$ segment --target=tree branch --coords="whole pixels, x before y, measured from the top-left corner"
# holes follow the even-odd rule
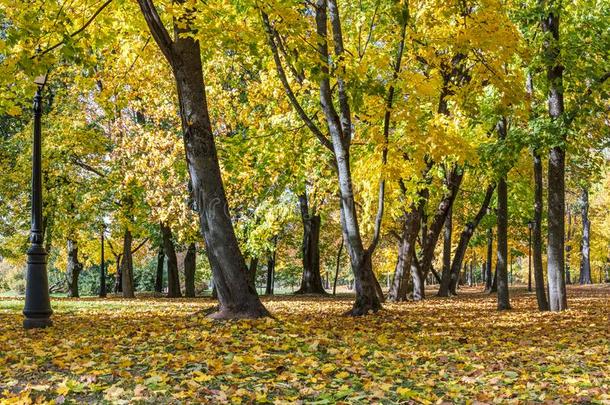
[[[269,46],[270,46],[278,75],[279,78],[283,86],[287,96],[293,107],[301,119],[326,148],[333,152],[334,152],[331,141],[325,136],[305,112],[296,97],[288,81],[279,55],[278,48],[273,35],[273,29],[271,26],[268,15],[261,10],[261,15],[267,36]]]
[[[131,254],[134,254],[142,247],[148,242],[149,238],[145,238],[136,248],[131,251]]]
[[[173,42],[159,15],[153,2],[153,0],[137,0],[144,17],[153,37],[157,43],[160,49],[170,64],[174,64]]]
[[[71,38],[75,37],[84,31],[95,19],[113,0],[107,0],[85,23],[83,26],[68,36]],[[35,53],[30,59],[38,58],[56,49],[65,43],[65,39],[48,48],[43,51]]]
[[[387,162],[389,135],[391,119],[391,113],[395,90],[394,83],[398,77],[400,71],[406,36],[406,29],[408,18],[408,8],[403,15],[404,18],[401,27],[401,38],[398,45],[396,60],[393,68],[392,83],[389,88],[386,101],[383,127],[384,143],[382,154],[382,168],[386,166]],[[385,189],[385,180],[384,175],[382,172],[379,184],[378,199],[378,207],[375,221],[373,237],[367,251],[371,253],[375,250],[380,238],[381,228],[384,211]]]

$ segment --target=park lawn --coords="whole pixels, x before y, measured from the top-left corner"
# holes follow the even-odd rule
[[[385,304],[383,312],[360,318],[348,318],[340,315],[350,307],[351,297],[310,298],[285,296],[263,299],[276,319],[222,322],[207,320],[203,313],[215,304],[210,299],[139,299],[135,300],[53,299],[55,326],[47,330],[23,331],[20,300],[0,298],[0,403],[50,401],[57,403],[187,403],[192,401],[215,403],[296,403],[423,403],[479,401],[484,402],[507,402],[610,403],[610,380],[608,331],[610,287],[568,287],[570,310],[560,313],[538,313],[534,296],[519,288],[511,290],[513,311],[498,313],[495,309],[495,297],[479,293],[479,288],[464,289],[457,299],[431,299],[418,303]]]

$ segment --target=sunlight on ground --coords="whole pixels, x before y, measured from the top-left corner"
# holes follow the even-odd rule
[[[208,320],[197,312],[215,305],[211,300],[121,299],[53,300],[55,327],[40,331],[23,331],[20,300],[0,298],[0,398],[2,403],[42,400],[115,403],[144,402],[278,402],[356,403],[431,402],[471,399],[487,402],[514,402],[556,400],[563,402],[610,402],[610,384],[608,334],[608,302],[610,287],[570,287],[569,311],[561,313],[539,313],[535,308],[535,296],[520,289],[513,291],[512,312],[496,313],[495,299],[473,288],[463,290],[459,299],[430,299],[421,303],[386,304],[382,313],[357,319],[340,316],[350,305],[350,298],[275,297],[263,300],[276,319],[219,323]]]

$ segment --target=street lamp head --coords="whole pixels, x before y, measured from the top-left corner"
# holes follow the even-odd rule
[[[529,229],[533,229],[534,225],[534,221],[529,221],[528,223],[528,227]]]
[[[48,76],[48,73],[45,73],[45,74],[38,76],[34,79],[34,83],[40,88],[44,87],[46,84]]]

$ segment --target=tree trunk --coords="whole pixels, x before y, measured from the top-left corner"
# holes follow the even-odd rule
[[[567,212],[567,216],[568,220],[566,240],[565,247],[565,258],[566,256],[565,264],[565,277],[567,285],[571,284],[571,275],[570,262],[572,246],[571,241],[572,243],[572,232],[573,234],[572,225],[572,211],[568,206]]]
[[[507,263],[508,253],[508,242],[507,238],[508,224],[507,187],[505,179],[501,178],[498,183],[498,213],[497,236],[497,265],[496,272],[498,304],[497,305],[498,310],[505,310],[510,309]]]
[[[124,236],[123,251],[121,265],[121,279],[122,293],[124,298],[135,298],[135,291],[133,275],[133,268],[132,245],[133,238],[131,232],[126,228]]]
[[[105,252],[105,238],[104,231],[103,229],[101,234],[100,269],[100,281],[99,298],[106,298],[107,294],[106,275]]]
[[[163,244],[160,244],[157,259],[157,265],[155,283],[155,292],[161,293],[163,289],[163,275],[165,256],[163,246]]]
[[[493,278],[492,272],[493,250],[493,232],[492,228],[489,228],[487,234],[487,257],[485,271],[485,292],[491,292],[492,288]]]
[[[188,247],[184,260],[185,286],[185,296],[193,299],[196,295],[195,288],[195,282],[196,262],[197,254],[196,247],[195,243],[190,243]]]
[[[352,136],[351,113],[346,89],[342,78],[338,78],[339,106],[339,112],[335,109],[329,77],[330,73],[327,61],[329,57],[328,42],[328,23],[327,4],[330,12],[330,23],[333,28],[335,53],[338,58],[342,58],[343,48],[342,37],[338,11],[334,2],[325,0],[317,0],[315,8],[316,31],[318,35],[318,51],[324,62],[320,66],[320,101],[325,116],[334,154],[339,186],[341,223],[353,273],[356,298],[352,308],[347,314],[354,316],[359,316],[378,311],[382,307],[376,289],[376,283],[372,268],[371,256],[373,252],[364,248],[360,232],[353,189],[349,150]]]
[[[567,309],[567,300],[565,280],[565,242],[564,238],[565,226],[565,151],[562,145],[552,147],[549,154],[548,175],[548,235],[547,258],[547,271],[549,294],[549,307],[551,311],[558,311]],[[563,80],[563,68],[561,61],[559,38],[559,14],[560,6],[556,5],[554,0],[548,0],[550,13],[542,18],[542,30],[546,34],[543,43],[545,64],[547,68],[548,90],[548,107],[549,115],[555,123],[559,123],[564,113]],[[558,124],[555,136],[557,144],[565,142],[565,136],[564,129]],[[544,8],[546,1],[542,1]]]
[[[549,309],[544,283],[544,279],[542,255],[542,226],[543,204],[543,170],[541,158],[538,152],[533,151],[535,190],[534,213],[533,240],[533,262],[535,286],[538,308],[541,311],[548,311]]]
[[[412,203],[409,212],[405,213],[403,223],[403,230],[400,240],[398,250],[398,260],[396,266],[392,283],[388,295],[388,299],[395,302],[407,300],[412,280],[412,268],[411,264],[415,255],[415,245],[421,224],[421,209]]]
[[[452,216],[452,210],[451,207],[448,211],[443,228],[443,245],[442,262],[441,285],[438,294],[440,296],[448,296],[449,294],[448,288],[450,283],[451,275],[451,259],[452,237],[452,229],[453,225]]]
[[[219,301],[219,310],[209,316],[219,319],[242,318],[257,318],[269,315],[249,281],[248,270],[235,235],[222,179],[212,127],[207,106],[199,42],[187,34],[192,34],[188,18],[174,19],[174,40],[170,37],[159,16],[152,0],[138,0],[143,15],[156,42],[171,66],[176,82],[188,169],[193,190],[193,196],[200,218],[200,229],[203,236],[213,274]]]
[[[78,256],[78,242],[72,239],[68,239],[67,246],[67,265],[68,291],[68,297],[72,297],[76,298],[79,297],[79,291],[78,284],[79,276],[82,270],[83,266],[79,261]]]
[[[270,255],[267,265],[267,277],[266,288],[265,295],[274,295],[274,282],[275,274],[276,254],[274,250]]]
[[[336,295],[336,289],[340,268],[341,260],[341,256],[344,246],[344,241],[342,237],[340,246],[337,254],[336,267],[333,285],[333,295]]]
[[[468,222],[465,228],[460,235],[460,239],[458,243],[450,271],[450,276],[448,280],[443,279],[437,296],[446,297],[450,294],[457,295],[457,286],[459,271],[462,265],[468,245],[478,225],[485,215],[489,206],[495,187],[495,185],[489,185],[486,192],[482,205],[472,221]],[[469,283],[473,283],[471,279]]]
[[[488,292],[493,293],[497,293],[497,284],[498,274],[497,269],[498,265],[496,260],[495,269],[493,275],[493,279],[490,291]]]
[[[167,258],[168,288],[168,297],[173,298],[181,297],[180,282],[178,268],[177,257],[172,237],[172,232],[168,225],[161,224],[161,228],[163,240],[164,252]]]
[[[506,179],[508,173],[503,173],[498,183],[497,200],[498,198],[497,223],[497,267],[496,271],[497,287],[497,310],[506,310],[510,309],[509,293],[508,270],[507,264],[508,256],[508,196]],[[507,134],[507,121],[503,116],[498,125],[498,130],[500,142],[504,142]]]
[[[583,228],[582,235],[581,254],[580,277],[580,284],[592,284],[590,257],[590,221],[588,216],[589,204],[589,193],[587,188],[582,188],[581,205],[582,224]]]
[[[116,270],[115,281],[114,292],[117,293],[122,293],[122,258],[123,256],[124,255],[120,254],[115,257],[116,259]]]
[[[302,279],[300,289],[295,292],[295,294],[326,294],[322,284],[322,280],[320,272],[320,262],[319,239],[321,222],[321,218],[310,210],[306,192],[299,196],[299,201],[303,226],[302,256],[303,270]]]
[[[413,284],[413,301],[420,301],[425,299],[425,275],[416,257],[414,256],[410,267]]]
[[[420,262],[418,263],[424,277],[428,274],[432,266],[432,261],[434,257],[434,251],[441,231],[445,222],[446,217],[453,204],[459,190],[463,176],[462,170],[455,165],[447,176],[447,185],[448,191],[439,204],[433,218],[432,223],[425,233],[423,239],[423,243]]]
[[[254,257],[250,259],[249,270],[249,281],[251,285],[251,286],[256,292],[256,280],[258,264],[258,257]]]

